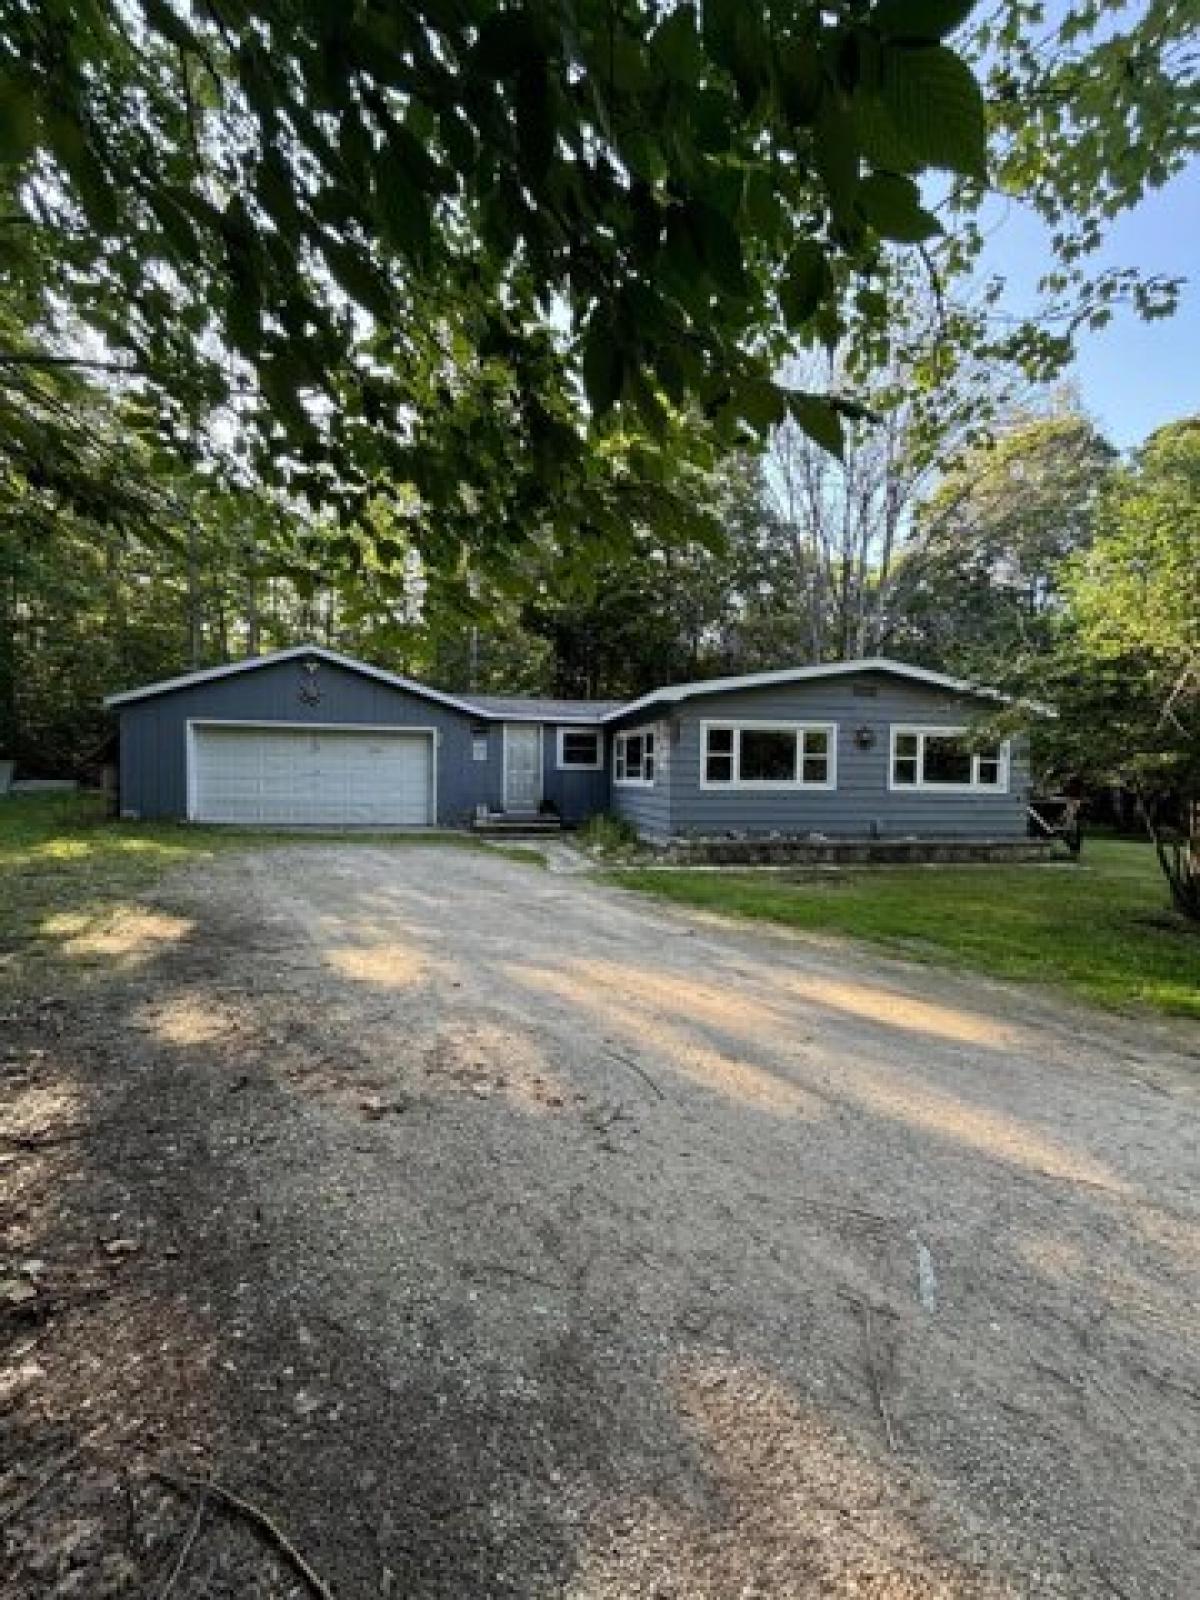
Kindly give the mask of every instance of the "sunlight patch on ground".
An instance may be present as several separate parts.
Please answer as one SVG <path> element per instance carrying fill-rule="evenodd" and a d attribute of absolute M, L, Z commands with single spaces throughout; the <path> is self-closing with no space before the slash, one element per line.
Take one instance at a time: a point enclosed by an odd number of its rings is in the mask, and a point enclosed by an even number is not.
<path fill-rule="evenodd" d="M 1124 1181 L 1087 1153 L 1062 1144 L 1021 1119 L 971 1104 L 959 1095 L 939 1091 L 910 1080 L 900 1080 L 894 1072 L 878 1073 L 858 1062 L 847 1064 L 844 1081 L 846 1091 L 871 1111 L 903 1123 L 948 1144 L 958 1144 L 987 1157 L 1051 1177 L 1098 1186 L 1117 1194 L 1129 1193 Z"/>
<path fill-rule="evenodd" d="M 891 990 L 856 981 L 832 979 L 815 975 L 792 975 L 778 979 L 774 985 L 802 1002 L 807 1001 L 870 1022 L 951 1042 L 997 1048 L 1012 1048 L 1019 1037 L 1016 1030 L 978 1013 L 897 993 Z"/>
<path fill-rule="evenodd" d="M 407 988 L 419 984 L 430 975 L 431 962 L 425 954 L 412 946 L 395 942 L 383 942 L 374 944 L 343 944 L 325 948 L 322 953 L 326 963 L 342 976 L 355 981 L 390 988 Z"/>
<path fill-rule="evenodd" d="M 137 959 L 151 957 L 164 944 L 176 943 L 192 931 L 195 923 L 190 919 L 136 905 L 126 905 L 106 912 L 101 919 L 85 912 L 59 913 L 46 918 L 41 925 L 43 935 L 59 942 L 64 953 L 79 958 L 102 957 Z"/>
<path fill-rule="evenodd" d="M 38 1086 L 21 1085 L 5 1104 L 0 1103 L 0 1132 L 15 1138 L 31 1137 L 46 1129 L 52 1129 L 56 1137 L 78 1124 L 82 1111 L 82 1098 L 77 1090 L 60 1081 Z"/>
<path fill-rule="evenodd" d="M 705 1087 L 752 1105 L 781 1114 L 810 1117 L 824 1116 L 826 1108 L 823 1102 L 775 1071 L 761 1068 L 750 1061 L 713 1047 L 703 1036 L 666 1020 L 657 1006 L 632 1000 L 625 984 L 597 985 L 592 969 L 600 963 L 575 963 L 571 972 L 512 963 L 504 968 L 506 976 L 516 983 L 552 995 L 580 1011 L 594 1016 L 605 1029 L 621 1036 L 639 1054 L 651 1053 L 653 1058 Z"/>
<path fill-rule="evenodd" d="M 205 1045 L 226 1037 L 238 1027 L 235 1017 L 219 1004 L 194 996 L 182 996 L 153 1009 L 147 1020 L 155 1035 L 165 1043 L 183 1047 Z"/>
<path fill-rule="evenodd" d="M 689 1478 L 665 1484 L 656 1496 L 610 1500 L 591 1519 L 602 1531 L 581 1553 L 579 1569 L 565 1591 L 568 1599 L 663 1593 L 707 1600 L 727 1595 L 920 1596 L 925 1600 L 990 1600 L 1013 1592 L 972 1564 L 968 1570 L 940 1550 L 927 1514 L 907 1503 L 903 1475 L 889 1469 L 882 1440 L 879 1458 L 855 1443 L 777 1375 L 723 1353 L 679 1358 L 667 1379 L 681 1428 L 692 1441 L 695 1467 Z"/>
<path fill-rule="evenodd" d="M 93 847 L 90 842 L 76 839 L 57 838 L 37 846 L 26 854 L 26 859 L 32 861 L 76 861 L 90 856 L 93 852 Z"/>
<path fill-rule="evenodd" d="M 571 963 L 571 972 L 583 982 L 626 1000 L 633 996 L 646 1008 L 656 1012 L 668 1010 L 683 1021 L 702 1022 L 721 1029 L 741 1030 L 751 1037 L 763 1037 L 769 1032 L 781 1035 L 780 1023 L 786 1036 L 794 1041 L 805 1037 L 795 1029 L 797 1020 L 751 992 L 749 986 L 703 982 L 682 974 L 661 972 L 653 973 L 621 963 L 593 960 Z"/>

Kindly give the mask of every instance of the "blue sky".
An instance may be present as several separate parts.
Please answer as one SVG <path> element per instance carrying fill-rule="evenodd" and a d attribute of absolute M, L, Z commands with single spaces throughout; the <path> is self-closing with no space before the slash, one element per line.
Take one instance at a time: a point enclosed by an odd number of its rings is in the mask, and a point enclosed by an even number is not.
<path fill-rule="evenodd" d="M 1114 224 L 1096 262 L 1101 265 L 1136 266 L 1144 273 L 1189 276 L 1174 317 L 1147 323 L 1129 309 L 1118 309 L 1112 323 L 1099 333 L 1081 332 L 1077 359 L 1071 375 L 1078 384 L 1083 405 L 1114 443 L 1124 448 L 1137 443 L 1162 424 L 1200 410 L 1200 166 L 1196 164 Z M 1004 274 L 1011 282 L 1010 308 L 1027 310 L 1033 283 L 1050 258 L 1045 231 L 1036 218 L 1012 206 L 989 239 L 984 268 Z"/>

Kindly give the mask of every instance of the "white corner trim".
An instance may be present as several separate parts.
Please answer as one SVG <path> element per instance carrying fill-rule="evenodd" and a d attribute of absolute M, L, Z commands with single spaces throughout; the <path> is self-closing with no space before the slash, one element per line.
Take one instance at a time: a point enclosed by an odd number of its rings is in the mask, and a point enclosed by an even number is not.
<path fill-rule="evenodd" d="M 839 725 L 833 722 L 781 719 L 737 719 L 715 718 L 700 721 L 699 787 L 703 790 L 726 792 L 834 792 L 838 786 L 838 761 Z M 740 776 L 740 731 L 755 729 L 791 732 L 797 736 L 797 777 L 789 780 L 743 780 Z M 729 781 L 709 780 L 707 776 L 708 734 L 710 729 L 734 731 L 731 759 L 733 776 Z M 828 777 L 819 782 L 803 779 L 803 752 L 799 745 L 799 735 L 807 731 L 822 732 L 827 735 Z"/>
<path fill-rule="evenodd" d="M 1006 795 L 1010 793 L 1011 757 L 1011 739 L 998 741 L 999 781 L 995 784 L 980 783 L 977 779 L 980 757 L 979 752 L 972 752 L 972 781 L 968 783 L 948 783 L 926 782 L 921 776 L 924 766 L 924 740 L 926 736 L 965 737 L 970 735 L 971 729 L 965 725 L 946 726 L 926 724 L 896 723 L 890 725 L 888 763 L 888 791 L 901 794 L 960 795 Z M 898 738 L 906 735 L 916 736 L 918 740 L 918 781 L 912 784 L 895 782 L 896 744 Z"/>
<path fill-rule="evenodd" d="M 605 732 L 598 723 L 558 726 L 556 736 L 556 765 L 559 770 L 568 771 L 602 771 L 605 765 Z M 564 744 L 566 734 L 590 733 L 596 738 L 596 760 L 592 762 L 569 762 L 564 759 Z"/>

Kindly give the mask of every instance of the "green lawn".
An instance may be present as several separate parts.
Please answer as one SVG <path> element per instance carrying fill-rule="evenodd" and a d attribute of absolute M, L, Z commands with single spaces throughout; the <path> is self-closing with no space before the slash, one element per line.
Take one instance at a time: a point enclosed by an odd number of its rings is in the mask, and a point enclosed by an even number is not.
<path fill-rule="evenodd" d="M 262 831 L 196 828 L 173 823 L 136 824 L 108 818 L 102 796 L 84 793 L 0 796 L 0 988 L 20 978 L 31 964 L 28 957 L 52 957 L 63 940 L 103 921 L 171 868 L 234 850 L 320 842 L 365 843 L 401 848 L 439 843 L 480 850 L 493 848 L 465 834 L 436 832 L 405 834 L 276 834 Z M 541 854 L 514 846 L 501 850 L 508 858 L 543 865 Z"/>
<path fill-rule="evenodd" d="M 638 869 L 610 874 L 609 882 L 695 907 L 867 940 L 902 955 L 965 967 L 1001 977 L 1055 982 L 1094 1002 L 1115 1008 L 1144 1007 L 1200 1019 L 1200 931 L 1169 912 L 1166 887 L 1148 843 L 1091 839 L 1079 864 L 949 867 L 909 867 L 786 873 Z"/>

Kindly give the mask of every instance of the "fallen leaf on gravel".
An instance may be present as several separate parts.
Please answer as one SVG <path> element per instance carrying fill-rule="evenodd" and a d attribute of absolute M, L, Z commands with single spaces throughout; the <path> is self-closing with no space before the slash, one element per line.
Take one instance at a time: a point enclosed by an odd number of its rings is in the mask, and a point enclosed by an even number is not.
<path fill-rule="evenodd" d="M 408 1109 L 409 1102 L 402 1097 L 387 1098 L 377 1095 L 366 1095 L 359 1100 L 360 1108 L 366 1116 L 372 1119 L 378 1119 L 390 1114 L 401 1114 Z"/>
<path fill-rule="evenodd" d="M 36 1298 L 38 1292 L 35 1286 L 20 1278 L 0 1279 L 0 1304 L 15 1306 L 24 1304 Z"/>
<path fill-rule="evenodd" d="M 139 1240 L 129 1238 L 117 1238 L 105 1242 L 104 1247 L 105 1253 L 110 1257 L 116 1259 L 122 1258 L 137 1252 L 141 1247 Z"/>

